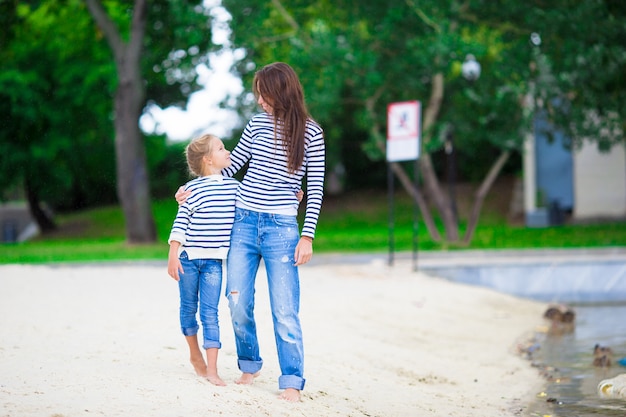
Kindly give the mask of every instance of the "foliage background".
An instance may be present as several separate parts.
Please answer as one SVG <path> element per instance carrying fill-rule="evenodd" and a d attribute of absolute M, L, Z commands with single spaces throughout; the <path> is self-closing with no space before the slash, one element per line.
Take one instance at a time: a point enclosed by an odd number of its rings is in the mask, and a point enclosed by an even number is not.
<path fill-rule="evenodd" d="M 504 150 L 511 154 L 499 175 L 521 176 L 521 144 L 528 131 L 530 112 L 523 99 L 531 93 L 533 105 L 546 111 L 555 127 L 570 133 L 574 147 L 584 139 L 594 141 L 602 151 L 624 141 L 626 98 L 626 3 L 618 0 L 531 0 L 522 4 L 513 0 L 373 1 L 225 0 L 221 4 L 231 14 L 229 43 L 215 46 L 211 39 L 214 10 L 196 1 L 155 0 L 150 3 L 141 69 L 146 89 L 145 105 L 184 105 L 189 95 L 198 89 L 196 66 L 208 64 L 207 53 L 225 48 L 244 50 L 244 57 L 232 68 L 249 90 L 252 75 L 261 65 L 277 60 L 288 61 L 300 74 L 312 115 L 324 125 L 328 147 L 328 175 L 337 175 L 345 192 L 385 188 L 387 168 L 380 145 L 384 141 L 387 103 L 418 98 L 435 113 L 423 136 L 425 173 L 430 163 L 437 182 L 449 176 L 444 143 L 453 134 L 459 181 L 478 184 Z M 59 213 L 117 204 L 112 101 L 118 81 L 112 56 L 83 2 L 78 0 L 0 1 L 0 111 L 0 198 L 20 197 L 44 203 Z M 187 179 L 181 143 L 170 143 L 166 137 L 147 134 L 143 140 L 147 150 L 151 196 L 170 199 L 174 190 Z M 106 1 L 107 11 L 123 30 L 133 14 L 134 0 Z M 460 75 L 461 64 L 469 52 L 482 64 L 482 76 L 473 84 Z M 244 119 L 257 109 L 249 92 L 240 96 L 236 107 Z M 437 187 L 423 190 L 437 221 L 441 216 L 434 207 Z M 233 132 L 226 145 L 233 148 L 239 132 Z M 410 163 L 402 166 L 410 174 Z M 538 34 L 541 42 L 531 41 Z"/>

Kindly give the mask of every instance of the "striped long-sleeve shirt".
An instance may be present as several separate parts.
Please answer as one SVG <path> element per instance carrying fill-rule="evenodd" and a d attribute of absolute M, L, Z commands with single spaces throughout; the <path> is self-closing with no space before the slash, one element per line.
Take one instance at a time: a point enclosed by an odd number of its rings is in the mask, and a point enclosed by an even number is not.
<path fill-rule="evenodd" d="M 288 172 L 286 155 L 280 139 L 275 139 L 273 118 L 265 112 L 253 117 L 248 123 L 238 143 L 231 154 L 231 166 L 222 171 L 224 175 L 232 176 L 247 163 L 249 163 L 247 170 L 237 194 L 237 206 L 255 211 L 279 214 L 297 215 L 299 203 L 295 193 L 302 188 L 302 179 L 306 174 L 306 210 L 301 235 L 314 238 L 317 222 L 322 204 L 325 166 L 325 146 L 322 128 L 312 120 L 307 121 L 305 136 L 305 153 L 302 167 L 292 174 Z"/>
<path fill-rule="evenodd" d="M 185 186 L 185 190 L 190 190 L 192 193 L 182 205 L 180 205 L 167 242 L 176 241 L 182 243 L 179 252 L 186 251 L 190 259 L 226 259 L 230 243 L 230 234 L 234 220 L 235 200 L 239 183 L 236 179 L 225 177 L 221 175 L 209 175 L 191 180 Z"/>

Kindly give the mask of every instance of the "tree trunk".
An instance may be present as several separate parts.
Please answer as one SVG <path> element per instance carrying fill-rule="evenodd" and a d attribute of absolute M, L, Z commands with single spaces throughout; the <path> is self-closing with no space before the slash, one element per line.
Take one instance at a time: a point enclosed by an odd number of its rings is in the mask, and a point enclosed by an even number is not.
<path fill-rule="evenodd" d="M 139 88 L 142 79 L 133 75 L 134 68 L 123 68 L 120 74 L 120 80 L 115 99 L 115 143 L 117 167 L 117 193 L 122 206 L 126 222 L 126 237 L 129 243 L 146 243 L 156 241 L 156 229 L 151 211 L 149 183 L 144 142 L 138 124 L 143 101 L 143 88 Z"/>
<path fill-rule="evenodd" d="M 437 242 L 441 242 L 441 237 L 432 218 L 429 208 L 418 189 L 411 181 L 410 177 L 406 173 L 401 165 L 395 161 L 390 164 L 392 170 L 399 180 L 404 188 L 417 204 L 422 214 L 422 217 L 432 239 Z"/>
<path fill-rule="evenodd" d="M 28 203 L 30 213 L 37 224 L 41 233 L 43 234 L 55 230 L 57 227 L 55 223 L 51 217 L 41 206 L 37 192 L 31 187 L 27 179 L 25 182 L 25 191 Z"/>
<path fill-rule="evenodd" d="M 445 229 L 447 242 L 459 242 L 458 224 L 452 207 L 452 203 L 445 195 L 440 185 L 437 177 L 429 154 L 424 154 L 420 159 L 420 167 L 426 188 L 441 216 Z"/>
<path fill-rule="evenodd" d="M 126 222 L 126 235 L 128 243 L 147 243 L 156 241 L 156 229 L 151 209 L 148 174 L 143 136 L 138 125 L 144 102 L 145 93 L 140 70 L 140 61 L 147 17 L 147 0 L 135 0 L 129 39 L 127 43 L 122 38 L 118 29 L 97 0 L 85 0 L 90 12 L 105 36 L 113 52 L 118 76 L 118 84 L 114 102 L 115 120 L 115 144 L 117 168 L 117 191 Z"/>
<path fill-rule="evenodd" d="M 439 242 L 441 238 L 432 217 L 429 209 L 420 192 L 413 184 L 401 165 L 396 162 L 392 162 L 391 165 L 392 170 L 399 180 L 404 188 L 417 204 L 419 208 L 430 235 L 434 241 Z M 374 138 L 376 146 L 384 155 L 386 152 L 386 148 L 384 140 L 382 138 L 380 125 L 374 121 L 370 129 L 370 135 Z M 377 100 L 384 89 L 383 85 L 373 96 L 368 98 L 365 104 L 366 108 L 370 114 L 372 120 L 376 120 L 374 107 Z"/>
<path fill-rule="evenodd" d="M 494 163 L 478 190 L 475 196 L 475 199 L 469 219 L 467 229 L 463 241 L 464 245 L 470 243 L 477 225 L 483 202 L 490 189 L 498 176 L 504 165 L 510 156 L 510 151 L 503 151 Z"/>
<path fill-rule="evenodd" d="M 431 197 L 442 218 L 446 233 L 446 241 L 451 242 L 459 241 L 458 224 L 452 208 L 452 202 L 446 198 L 440 186 L 429 154 L 423 151 L 419 161 L 420 169 L 422 173 L 426 190 Z M 442 73 L 436 73 L 432 79 L 432 84 L 431 95 L 427 106 L 424 113 L 422 130 L 427 133 L 423 135 L 423 140 L 427 143 L 430 137 L 428 133 L 434 124 L 439 114 L 444 94 L 444 78 Z"/>

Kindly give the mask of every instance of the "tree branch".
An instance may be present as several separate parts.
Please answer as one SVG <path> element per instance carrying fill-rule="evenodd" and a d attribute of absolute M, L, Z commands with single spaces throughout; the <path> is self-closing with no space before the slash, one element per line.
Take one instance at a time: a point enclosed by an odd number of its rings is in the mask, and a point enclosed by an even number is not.
<path fill-rule="evenodd" d="M 93 18 L 97 25 L 104 34 L 113 52 L 116 62 L 120 63 L 123 61 L 124 51 L 124 44 L 121 38 L 114 22 L 110 18 L 98 0 L 85 0 L 88 8 Z"/>
<path fill-rule="evenodd" d="M 452 208 L 452 204 L 444 197 L 429 153 L 423 151 L 423 155 L 420 159 L 420 169 L 423 175 L 425 185 L 429 195 L 433 200 L 435 205 L 441 214 L 446 230 L 446 239 L 450 241 L 458 241 L 458 224 Z M 423 142 L 428 143 L 431 137 L 431 129 L 439 115 L 444 94 L 444 78 L 442 73 L 439 72 L 433 75 L 432 80 L 431 94 L 424 115 L 423 130 L 425 133 L 423 136 Z"/>
<path fill-rule="evenodd" d="M 147 0 L 135 0 L 135 4 L 133 10 L 133 16 L 131 26 L 131 34 L 128 46 L 128 54 L 132 57 L 137 57 L 138 61 L 140 59 L 143 46 L 143 40 L 145 33 L 145 28 L 147 20 Z"/>
<path fill-rule="evenodd" d="M 469 218 L 466 232 L 463 241 L 464 244 L 469 244 L 472 238 L 477 225 L 483 202 L 485 198 L 510 155 L 510 151 L 504 150 L 493 164 L 478 190 L 475 196 L 476 198 Z"/>
<path fill-rule="evenodd" d="M 272 0 L 272 3 L 286 21 L 293 29 L 297 33 L 301 33 L 306 43 L 312 43 L 312 39 L 305 32 L 301 31 L 301 27 L 289 12 L 285 8 L 280 0 Z"/>
<path fill-rule="evenodd" d="M 441 33 L 441 27 L 435 22 L 431 19 L 417 6 L 413 0 L 406 0 L 406 4 L 410 7 L 425 24 L 433 29 L 436 33 Z"/>
<path fill-rule="evenodd" d="M 444 78 L 443 73 L 439 72 L 432 76 L 432 83 L 431 94 L 426 108 L 424 113 L 423 128 L 425 132 L 430 132 L 430 129 L 434 124 L 439 114 L 444 94 Z M 427 138 L 430 139 L 430 134 L 427 133 Z"/>

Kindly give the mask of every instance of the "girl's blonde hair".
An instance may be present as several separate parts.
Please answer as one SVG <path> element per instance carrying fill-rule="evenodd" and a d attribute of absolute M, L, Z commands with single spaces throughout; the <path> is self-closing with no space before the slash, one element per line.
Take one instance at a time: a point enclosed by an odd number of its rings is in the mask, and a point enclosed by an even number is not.
<path fill-rule="evenodd" d="M 185 150 L 185 154 L 189 171 L 192 176 L 202 176 L 207 174 L 203 171 L 205 166 L 203 159 L 204 156 L 210 156 L 212 152 L 214 140 L 219 139 L 217 136 L 210 134 L 206 134 L 192 140 L 187 146 Z"/>

